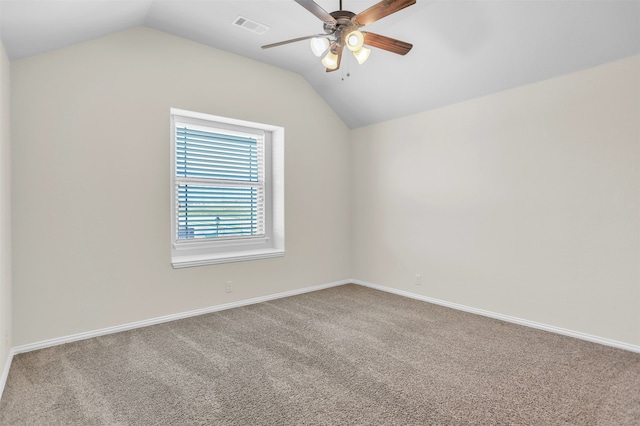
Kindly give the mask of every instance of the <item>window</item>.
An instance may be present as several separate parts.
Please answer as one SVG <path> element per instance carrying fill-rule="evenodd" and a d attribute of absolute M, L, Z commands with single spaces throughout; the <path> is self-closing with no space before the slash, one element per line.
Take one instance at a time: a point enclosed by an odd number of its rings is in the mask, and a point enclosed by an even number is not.
<path fill-rule="evenodd" d="M 284 256 L 284 181 L 283 177 L 284 129 L 280 127 L 248 122 L 171 108 L 171 172 L 172 264 L 174 268 Z"/>

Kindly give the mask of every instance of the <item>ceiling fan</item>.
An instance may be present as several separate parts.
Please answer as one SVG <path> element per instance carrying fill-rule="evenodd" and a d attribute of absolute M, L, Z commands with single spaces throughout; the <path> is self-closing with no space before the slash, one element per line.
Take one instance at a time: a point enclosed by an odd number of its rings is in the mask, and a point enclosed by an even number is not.
<path fill-rule="evenodd" d="M 396 54 L 405 55 L 412 49 L 412 44 L 374 33 L 358 30 L 361 28 L 416 3 L 416 0 L 384 0 L 357 14 L 342 9 L 342 0 L 340 0 L 340 10 L 329 13 L 312 0 L 294 0 L 324 22 L 324 34 L 319 34 L 301 37 L 262 46 L 262 48 L 266 49 L 304 40 L 311 39 L 311 49 L 318 58 L 327 52 L 322 61 L 328 73 L 339 69 L 344 47 L 348 48 L 354 55 L 359 64 L 364 63 L 370 54 L 370 49 L 364 48 L 365 45 L 382 49 Z"/>

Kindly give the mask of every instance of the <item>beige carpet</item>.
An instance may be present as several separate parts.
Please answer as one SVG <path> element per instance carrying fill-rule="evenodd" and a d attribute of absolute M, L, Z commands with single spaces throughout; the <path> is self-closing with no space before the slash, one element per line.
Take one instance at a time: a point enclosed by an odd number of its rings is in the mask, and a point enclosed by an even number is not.
<path fill-rule="evenodd" d="M 196 424 L 227 425 L 640 425 L 640 355 L 462 312 L 353 285 L 349 285 L 68 344 L 15 356 L 0 407 L 1 425 L 75 424 L 170 425 Z"/>

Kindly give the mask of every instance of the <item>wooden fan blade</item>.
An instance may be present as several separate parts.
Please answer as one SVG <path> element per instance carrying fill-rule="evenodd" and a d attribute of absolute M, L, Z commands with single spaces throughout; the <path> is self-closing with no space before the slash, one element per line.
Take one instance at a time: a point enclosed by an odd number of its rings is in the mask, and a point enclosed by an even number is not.
<path fill-rule="evenodd" d="M 339 46 L 338 45 L 336 55 L 337 53 L 337 65 L 335 69 L 331 69 L 327 68 L 326 69 L 327 74 L 329 72 L 337 71 L 340 67 L 343 50 L 343 46 Z"/>
<path fill-rule="evenodd" d="M 321 20 L 325 22 L 336 22 L 335 18 L 333 17 L 320 6 L 312 0 L 294 0 L 302 6 Z"/>
<path fill-rule="evenodd" d="M 385 50 L 401 55 L 405 55 L 412 49 L 413 45 L 408 43 L 385 36 L 369 32 L 363 32 L 362 33 L 364 37 L 364 44 L 367 45 Z"/>
<path fill-rule="evenodd" d="M 380 19 L 416 3 L 416 0 L 383 0 L 358 14 L 353 18 L 357 25 L 362 26 L 368 25 Z"/>
<path fill-rule="evenodd" d="M 291 43 L 309 39 L 316 37 L 325 37 L 328 35 L 326 34 L 316 34 L 318 35 L 313 35 L 301 37 L 293 39 L 283 41 L 271 44 L 265 45 L 260 48 L 265 49 L 266 49 L 283 45 Z"/>

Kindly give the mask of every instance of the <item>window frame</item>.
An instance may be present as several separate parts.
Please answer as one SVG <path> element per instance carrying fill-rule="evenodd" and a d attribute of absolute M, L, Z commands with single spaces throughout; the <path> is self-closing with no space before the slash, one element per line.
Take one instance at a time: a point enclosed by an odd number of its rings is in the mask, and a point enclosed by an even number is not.
<path fill-rule="evenodd" d="M 170 108 L 170 144 L 171 244 L 171 263 L 174 268 L 180 268 L 260 259 L 283 256 L 285 252 L 284 245 L 284 128 L 277 126 L 258 123 L 184 110 Z M 203 128 L 215 132 L 240 135 L 264 135 L 264 207 L 265 213 L 264 236 L 245 236 L 187 240 L 178 238 L 177 225 L 177 196 L 178 198 L 176 151 L 176 124 Z"/>

